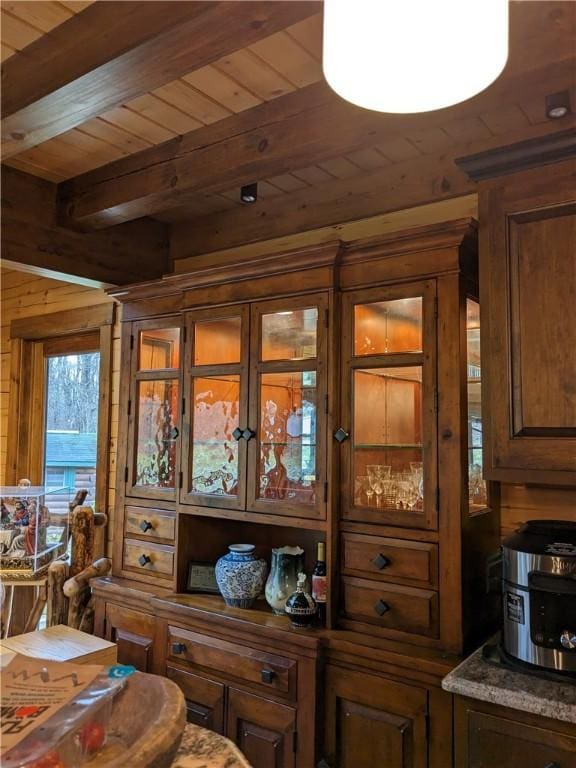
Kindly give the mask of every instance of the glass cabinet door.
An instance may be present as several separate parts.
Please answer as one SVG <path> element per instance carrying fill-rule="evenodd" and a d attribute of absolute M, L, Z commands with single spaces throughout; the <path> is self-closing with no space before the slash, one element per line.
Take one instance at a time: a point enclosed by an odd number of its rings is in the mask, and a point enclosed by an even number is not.
<path fill-rule="evenodd" d="M 344 417 L 343 429 L 335 434 L 336 440 L 341 440 L 344 471 L 343 519 L 426 528 L 434 526 L 436 518 L 435 379 L 434 283 L 421 283 L 402 288 L 369 290 L 346 295 L 344 301 L 345 346 L 343 350 L 345 378 L 342 401 Z"/>
<path fill-rule="evenodd" d="M 191 312 L 187 319 L 187 340 L 185 358 L 185 401 L 187 405 L 183 451 L 184 482 L 181 494 L 181 502 L 201 506 L 236 509 L 245 508 L 246 445 L 250 435 L 247 418 L 248 332 L 248 307 L 234 307 L 230 308 Z"/>
<path fill-rule="evenodd" d="M 487 507 L 488 503 L 486 482 L 483 477 L 483 440 L 481 391 L 482 373 L 480 343 L 480 312 L 479 303 L 471 298 L 466 298 L 466 305 L 467 379 L 468 463 L 468 487 L 469 509 L 471 514 Z"/>
<path fill-rule="evenodd" d="M 180 333 L 179 320 L 171 319 L 134 323 L 131 340 L 132 354 L 132 390 L 129 403 L 129 422 L 130 460 L 126 475 L 126 493 L 130 496 L 157 498 L 174 498 L 177 481 L 178 451 L 178 442 L 180 423 Z"/>
<path fill-rule="evenodd" d="M 255 433 L 248 446 L 249 460 L 248 510 L 315 519 L 325 517 L 325 471 L 322 458 L 325 454 L 324 419 L 324 405 L 326 396 L 325 351 L 325 321 L 327 306 L 325 296 L 313 296 L 263 303 L 252 307 L 252 338 L 250 424 Z"/>

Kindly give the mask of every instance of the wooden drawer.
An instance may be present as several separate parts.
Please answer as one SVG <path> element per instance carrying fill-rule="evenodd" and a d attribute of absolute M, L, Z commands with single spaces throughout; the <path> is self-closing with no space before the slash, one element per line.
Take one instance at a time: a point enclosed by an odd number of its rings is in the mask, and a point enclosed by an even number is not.
<path fill-rule="evenodd" d="M 401 585 L 380 583 L 352 577 L 345 577 L 343 590 L 344 600 L 344 610 L 347 618 L 369 623 L 385 629 L 417 634 L 433 638 L 438 636 L 438 595 L 434 591 L 413 588 Z"/>
<path fill-rule="evenodd" d="M 437 545 L 423 542 L 408 541 L 353 533 L 344 533 L 342 537 L 342 556 L 343 572 L 348 575 L 395 582 L 401 584 L 429 587 L 436 587 L 438 582 L 438 568 Z"/>
<path fill-rule="evenodd" d="M 174 561 L 174 547 L 154 543 L 127 539 L 124 541 L 123 564 L 123 568 L 127 570 L 134 571 L 142 574 L 149 573 L 161 578 L 171 579 L 173 575 Z"/>
<path fill-rule="evenodd" d="M 175 533 L 175 517 L 173 513 L 164 510 L 150 509 L 132 506 L 125 506 L 124 529 L 125 535 L 138 538 L 163 540 L 170 543 L 174 543 Z"/>
<path fill-rule="evenodd" d="M 542 728 L 471 710 L 468 713 L 468 753 L 464 768 L 487 768 L 492 765 L 501 768 L 543 768 L 547 766 L 558 768 L 576 768 L 576 735 L 556 733 L 548 729 L 549 721 L 542 719 Z"/>
<path fill-rule="evenodd" d="M 219 639 L 170 626 L 168 632 L 167 658 L 187 663 L 196 668 L 212 671 L 226 678 L 234 678 L 256 686 L 262 690 L 273 691 L 295 699 L 296 686 L 297 662 L 291 659 L 242 646 Z"/>

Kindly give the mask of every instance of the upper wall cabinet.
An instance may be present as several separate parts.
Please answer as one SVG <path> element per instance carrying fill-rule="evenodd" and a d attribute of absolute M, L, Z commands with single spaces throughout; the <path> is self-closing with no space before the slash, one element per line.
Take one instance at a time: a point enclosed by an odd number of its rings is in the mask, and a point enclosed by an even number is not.
<path fill-rule="evenodd" d="M 485 473 L 488 479 L 512 482 L 576 484 L 576 314 L 574 307 L 576 292 L 576 190 L 573 160 L 480 181 L 480 284 L 483 321 L 482 342 L 485 380 L 484 393 L 487 416 L 486 455 Z M 470 174 L 484 179 L 491 173 L 491 157 L 486 157 L 484 167 L 477 161 Z M 540 152 L 545 158 L 547 150 L 545 143 Z"/>
<path fill-rule="evenodd" d="M 324 294 L 191 312 L 187 316 L 187 338 L 184 367 L 184 386 L 186 409 L 184 420 L 182 502 L 197 507 L 211 507 L 315 519 L 325 518 L 325 425 L 326 369 L 325 315 L 327 304 Z"/>

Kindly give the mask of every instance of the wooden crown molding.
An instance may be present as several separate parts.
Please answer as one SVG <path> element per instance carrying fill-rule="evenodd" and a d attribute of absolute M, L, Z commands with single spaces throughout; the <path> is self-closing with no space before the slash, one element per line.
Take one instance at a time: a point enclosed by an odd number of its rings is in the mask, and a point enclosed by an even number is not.
<path fill-rule="evenodd" d="M 455 159 L 456 165 L 476 182 L 570 159 L 576 157 L 576 127 L 523 141 L 510 145 Z"/>

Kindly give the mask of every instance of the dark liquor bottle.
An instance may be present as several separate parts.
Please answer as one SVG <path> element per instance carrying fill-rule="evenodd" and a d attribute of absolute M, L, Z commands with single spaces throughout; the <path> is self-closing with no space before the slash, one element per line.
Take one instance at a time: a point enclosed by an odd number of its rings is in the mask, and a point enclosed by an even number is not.
<path fill-rule="evenodd" d="M 317 560 L 312 575 L 312 596 L 318 607 L 318 623 L 324 626 L 326 618 L 327 582 L 327 574 L 325 558 L 325 542 L 319 542 L 317 546 Z"/>

